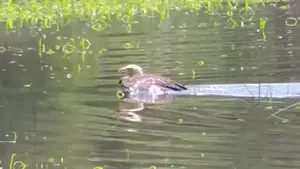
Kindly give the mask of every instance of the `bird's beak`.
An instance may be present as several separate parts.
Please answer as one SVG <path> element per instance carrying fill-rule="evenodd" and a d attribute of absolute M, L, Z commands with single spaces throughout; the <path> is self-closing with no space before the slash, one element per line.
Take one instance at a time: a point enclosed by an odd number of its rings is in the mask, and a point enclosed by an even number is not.
<path fill-rule="evenodd" d="M 119 73 L 126 73 L 127 72 L 127 68 L 123 67 L 119 69 Z"/>

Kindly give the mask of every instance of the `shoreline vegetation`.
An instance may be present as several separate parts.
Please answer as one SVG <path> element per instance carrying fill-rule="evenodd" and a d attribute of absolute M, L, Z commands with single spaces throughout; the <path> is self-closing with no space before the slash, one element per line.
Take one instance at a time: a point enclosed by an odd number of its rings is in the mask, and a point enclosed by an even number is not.
<path fill-rule="evenodd" d="M 272 1 L 268 0 L 244 0 L 240 1 L 236 0 L 165 0 L 131 0 L 127 1 L 119 0 L 105 0 L 101 1 L 95 0 L 44 0 L 40 1 L 36 0 L 18 1 L 8 0 L 7 2 L 1 4 L 1 10 L 0 21 L 5 24 L 5 28 L 9 30 L 14 29 L 21 28 L 25 26 L 35 26 L 42 29 L 55 27 L 58 32 L 62 26 L 70 23 L 75 20 L 85 21 L 89 27 L 95 31 L 100 32 L 108 28 L 111 21 L 115 19 L 122 21 L 130 27 L 138 22 L 135 20 L 137 16 L 158 16 L 162 22 L 174 11 L 187 10 L 198 15 L 201 11 L 211 16 L 223 14 L 229 18 L 234 26 L 234 21 L 233 17 L 237 15 L 243 20 L 249 20 L 255 14 L 257 6 L 279 8 L 283 10 L 287 10 L 287 0 L 276 0 Z"/>
<path fill-rule="evenodd" d="M 284 11 L 288 9 L 289 2 L 286 0 L 221 0 L 131 0 L 126 1 L 122 0 L 41 0 L 30 0 L 18 1 L 8 0 L 0 5 L 1 11 L 0 20 L 2 28 L 8 31 L 16 32 L 23 28 L 27 28 L 40 31 L 49 29 L 58 32 L 64 27 L 69 25 L 74 22 L 79 21 L 85 23 L 84 26 L 93 31 L 98 32 L 102 32 L 112 27 L 111 23 L 118 20 L 123 26 L 127 27 L 123 33 L 133 33 L 133 26 L 138 25 L 140 17 L 155 17 L 162 24 L 174 13 L 181 11 L 187 11 L 187 13 L 201 17 L 205 16 L 210 18 L 208 22 L 203 22 L 195 23 L 198 27 L 217 26 L 220 18 L 226 22 L 225 29 L 231 29 L 247 27 L 247 23 L 255 24 L 255 28 L 261 33 L 261 40 L 266 41 L 267 37 L 265 30 L 268 18 L 263 14 L 262 9 L 267 10 L 271 8 L 276 8 Z M 85 37 L 80 37 L 80 46 L 76 45 L 73 37 L 67 38 L 69 42 L 61 47 L 61 43 L 52 49 L 46 49 L 47 44 L 45 44 L 46 34 L 40 34 L 38 42 L 38 54 L 41 58 L 43 54 L 48 54 L 53 55 L 55 51 L 62 50 L 65 56 L 75 52 L 77 47 L 83 49 L 81 58 L 84 61 L 86 57 L 86 51 L 91 45 L 91 41 Z M 294 26 L 298 24 L 298 19 L 289 16 L 286 21 L 286 26 Z M 0 53 L 6 51 L 6 47 L 0 47 Z M 131 45 L 126 43 L 123 48 L 129 49 Z M 107 49 L 98 49 L 98 53 L 101 54 Z M 57 41 L 63 37 L 56 37 Z M 80 65 L 77 70 L 81 70 Z"/>
<path fill-rule="evenodd" d="M 224 29 L 252 29 L 259 34 L 259 41 L 267 41 L 267 37 L 265 29 L 268 23 L 268 17 L 264 14 L 276 7 L 276 10 L 287 11 L 291 2 L 286 0 L 276 0 L 272 1 L 268 0 L 205 0 L 130 0 L 126 1 L 122 0 L 40 0 L 30 0 L 18 1 L 9 0 L 0 4 L 1 10 L 0 20 L 2 28 L 9 32 L 15 33 L 22 30 L 22 28 L 29 28 L 32 32 L 36 32 L 33 43 L 37 47 L 30 47 L 29 51 L 34 48 L 40 60 L 54 64 L 58 64 L 53 57 L 48 57 L 44 60 L 44 56 L 51 55 L 64 60 L 68 59 L 71 63 L 74 73 L 80 73 L 84 70 L 94 66 L 97 55 L 101 55 L 107 51 L 106 46 L 102 46 L 98 44 L 97 39 L 77 32 L 68 37 L 68 35 L 57 34 L 53 36 L 56 32 L 59 32 L 65 28 L 75 27 L 71 24 L 75 22 L 80 22 L 79 26 L 85 27 L 93 33 L 100 33 L 114 26 L 113 22 L 118 22 L 118 25 L 124 26 L 123 33 L 135 33 L 133 27 L 138 25 L 141 18 L 155 18 L 158 24 L 163 25 L 172 15 L 185 14 L 193 15 L 200 18 L 197 22 L 192 21 L 192 25 L 200 27 L 216 27 L 220 26 L 219 20 L 222 20 Z M 122 42 L 120 48 L 127 50 L 135 48 L 141 48 L 151 43 L 151 38 L 144 41 L 134 41 Z M 297 18 L 287 16 L 285 23 L 288 26 L 296 26 L 298 22 Z M 10 50 L 4 42 L 4 46 L 0 46 L 0 54 Z M 192 69 L 192 79 L 196 78 L 196 70 Z M 88 66 L 87 64 L 87 58 L 92 55 Z M 203 65 L 204 61 L 201 60 L 197 65 Z M 68 79 L 75 76 L 67 75 Z M 181 24 L 177 28 L 182 30 Z M 10 39 L 10 35 L 7 35 L 6 39 Z M 179 71 L 178 75 L 185 75 Z"/>
<path fill-rule="evenodd" d="M 200 27 L 215 27 L 220 26 L 219 19 L 224 20 L 226 25 L 222 25 L 226 29 L 246 28 L 255 29 L 261 36 L 260 41 L 266 41 L 267 37 L 265 29 L 268 23 L 268 17 L 264 15 L 264 11 L 272 10 L 274 8 L 284 11 L 288 10 L 290 1 L 284 0 L 212 0 L 130 0 L 126 1 L 122 0 L 42 0 L 30 0 L 18 1 L 8 0 L 0 5 L 1 11 L 0 20 L 2 28 L 10 32 L 17 32 L 23 28 L 28 28 L 38 33 L 36 35 L 37 53 L 42 61 L 43 55 L 56 55 L 60 58 L 70 60 L 74 68 L 74 72 L 81 73 L 83 69 L 90 66 L 85 64 L 88 55 L 101 55 L 108 50 L 103 46 L 96 45 L 92 52 L 90 47 L 95 43 L 95 39 L 90 39 L 84 35 L 72 35 L 71 37 L 53 36 L 48 34 L 46 30 L 57 32 L 61 31 L 64 27 L 68 27 L 74 22 L 80 21 L 84 27 L 91 30 L 91 32 L 100 33 L 112 27 L 112 23 L 117 21 L 125 28 L 122 33 L 135 33 L 133 27 L 139 24 L 140 17 L 153 18 L 158 19 L 158 24 L 162 24 L 173 14 L 180 12 L 184 14 L 194 15 L 200 18 L 209 18 L 209 21 L 196 21 L 199 23 L 192 23 Z M 148 40 L 145 42 L 124 42 L 122 47 L 125 49 L 139 48 L 143 44 L 153 43 Z M 290 16 L 286 18 L 286 26 L 297 26 L 298 19 Z M 10 49 L 5 46 L 0 46 L 0 54 Z M 195 78 L 196 71 L 192 69 L 192 78 Z M 135 47 L 133 43 L 138 43 Z M 73 53 L 77 56 L 72 57 Z M 178 26 L 179 30 L 182 27 Z M 179 75 L 184 75 L 180 72 Z"/>

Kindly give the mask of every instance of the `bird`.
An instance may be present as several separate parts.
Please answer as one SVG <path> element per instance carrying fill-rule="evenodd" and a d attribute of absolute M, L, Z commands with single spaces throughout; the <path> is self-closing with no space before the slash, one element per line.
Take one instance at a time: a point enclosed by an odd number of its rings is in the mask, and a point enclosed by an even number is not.
<path fill-rule="evenodd" d="M 150 74 L 145 74 L 142 68 L 139 66 L 135 64 L 129 64 L 126 66 L 122 67 L 119 69 L 119 73 L 125 74 L 125 76 L 121 77 L 118 83 L 123 87 L 130 90 L 137 91 L 144 91 L 159 90 L 163 92 L 166 91 L 170 90 L 177 91 L 183 91 L 188 89 L 185 86 L 170 79 L 169 78 L 158 75 Z"/>

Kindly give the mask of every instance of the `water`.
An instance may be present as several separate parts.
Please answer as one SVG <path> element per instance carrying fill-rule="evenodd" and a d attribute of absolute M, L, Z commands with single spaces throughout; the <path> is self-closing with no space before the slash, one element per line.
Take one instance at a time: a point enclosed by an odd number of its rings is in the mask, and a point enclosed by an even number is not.
<path fill-rule="evenodd" d="M 299 25 L 292 27 L 285 26 L 285 21 L 288 16 L 300 16 L 291 9 L 288 15 L 280 10 L 272 8 L 261 10 L 263 16 L 268 16 L 266 31 L 267 41 L 262 41 L 262 32 L 258 31 L 259 15 L 246 24 L 245 28 L 237 27 L 233 29 L 223 28 L 227 24 L 225 19 L 218 19 L 219 26 L 210 25 L 202 27 L 197 26 L 202 22 L 215 23 L 213 19 L 203 14 L 199 16 L 182 11 L 174 14 L 158 27 L 159 20 L 154 18 L 140 17 L 139 24 L 134 25 L 131 34 L 124 33 L 127 28 L 118 22 L 113 23 L 111 28 L 101 33 L 92 32 L 81 23 L 74 23 L 58 32 L 54 30 L 44 30 L 47 37 L 45 41 L 47 49 L 54 48 L 56 44 L 63 45 L 70 42 L 62 37 L 84 36 L 90 41 L 92 54 L 88 53 L 83 64 L 80 51 L 64 58 L 62 52 L 46 54 L 40 59 L 36 48 L 39 38 L 38 34 L 26 34 L 29 30 L 24 30 L 19 34 L 3 33 L 2 43 L 8 50 L 0 55 L 1 73 L 1 128 L 0 158 L 2 166 L 7 167 L 11 159 L 11 155 L 15 154 L 14 161 L 22 161 L 30 168 L 72 168 L 76 169 L 100 167 L 107 169 L 138 169 L 153 166 L 157 168 L 184 168 L 188 169 L 209 168 L 268 168 L 299 168 L 300 164 L 299 151 L 299 110 L 297 106 L 281 112 L 278 116 L 290 120 L 284 124 L 280 119 L 272 117 L 272 113 L 297 102 L 297 98 L 282 99 L 278 98 L 241 98 L 218 96 L 179 96 L 175 98 L 158 98 L 164 103 L 156 104 L 146 104 L 122 101 L 115 96 L 119 87 L 117 83 L 121 75 L 116 71 L 122 66 L 132 63 L 142 66 L 146 72 L 161 74 L 187 85 L 260 83 L 287 83 L 299 81 Z M 63 40 L 56 40 L 59 35 Z M 100 49 L 108 49 L 100 53 Z M 21 162 L 15 164 L 20 167 Z"/>

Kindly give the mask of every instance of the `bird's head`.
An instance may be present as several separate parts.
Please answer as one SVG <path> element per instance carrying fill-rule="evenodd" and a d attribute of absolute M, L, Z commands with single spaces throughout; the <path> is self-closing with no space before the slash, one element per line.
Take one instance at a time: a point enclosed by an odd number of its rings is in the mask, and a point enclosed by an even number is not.
<path fill-rule="evenodd" d="M 118 72 L 123 73 L 127 75 L 132 76 L 136 75 L 143 74 L 143 71 L 141 67 L 137 65 L 133 64 L 129 64 L 129 65 L 123 67 L 118 70 L 120 71 Z"/>

